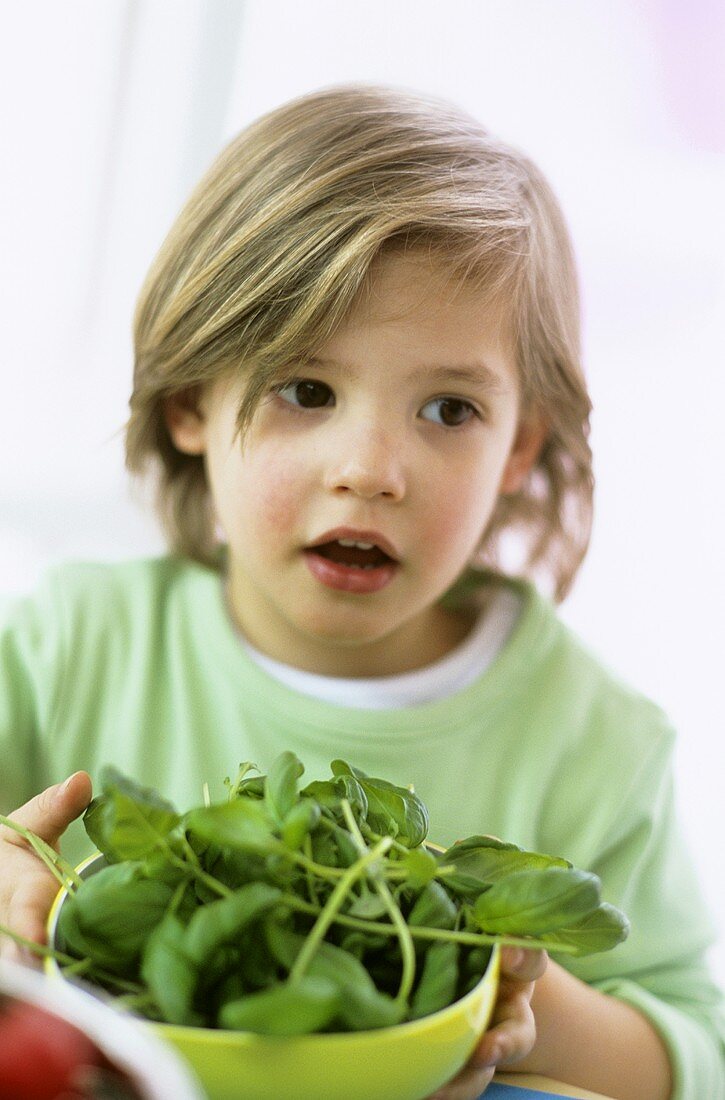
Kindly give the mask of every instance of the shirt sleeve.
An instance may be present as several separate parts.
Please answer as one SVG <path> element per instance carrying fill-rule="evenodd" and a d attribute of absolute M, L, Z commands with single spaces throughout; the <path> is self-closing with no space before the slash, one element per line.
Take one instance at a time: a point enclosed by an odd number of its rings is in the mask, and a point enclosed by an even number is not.
<path fill-rule="evenodd" d="M 46 735 L 52 717 L 54 700 L 62 674 L 61 618 L 55 576 L 48 574 L 33 595 L 4 603 L 0 620 L 0 799 L 0 812 L 9 813 L 50 783 Z"/>
<path fill-rule="evenodd" d="M 625 911 L 632 925 L 629 938 L 612 951 L 579 960 L 559 959 L 560 963 L 597 988 L 632 1005 L 649 1019 L 668 1049 L 673 1069 L 674 1087 L 671 1100 L 725 1100 L 724 1023 L 721 993 L 708 970 L 706 954 L 717 933 L 700 892 L 697 876 L 676 819 L 672 769 L 673 732 L 664 725 L 651 740 L 631 780 L 621 788 L 607 838 L 602 836 L 600 853 L 589 866 L 602 880 L 604 898 Z"/>

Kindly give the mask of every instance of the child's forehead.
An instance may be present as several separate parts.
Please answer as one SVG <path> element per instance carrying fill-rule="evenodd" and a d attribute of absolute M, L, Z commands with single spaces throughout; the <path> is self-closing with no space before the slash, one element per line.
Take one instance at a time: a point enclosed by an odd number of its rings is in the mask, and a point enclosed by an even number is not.
<path fill-rule="evenodd" d="M 444 257 L 421 251 L 409 251 L 378 256 L 370 267 L 367 278 L 356 299 L 330 343 L 335 343 L 353 334 L 359 335 L 372 329 L 404 332 L 419 330 L 422 342 L 433 337 L 464 339 L 477 332 L 506 342 L 510 317 L 501 297 L 479 280 L 462 278 L 451 264 L 447 264 Z"/>

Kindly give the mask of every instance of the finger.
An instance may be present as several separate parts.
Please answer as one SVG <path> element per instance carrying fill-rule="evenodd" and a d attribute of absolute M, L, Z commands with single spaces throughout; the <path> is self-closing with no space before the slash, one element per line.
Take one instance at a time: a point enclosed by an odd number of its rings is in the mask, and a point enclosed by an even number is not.
<path fill-rule="evenodd" d="M 534 950 L 518 948 L 504 947 L 501 953 L 501 969 L 502 979 L 511 978 L 521 982 L 528 983 L 538 980 L 543 974 L 549 961 L 546 951 L 539 949 Z"/>
<path fill-rule="evenodd" d="M 47 843 L 56 846 L 62 834 L 71 822 L 81 815 L 88 805 L 92 796 L 92 787 L 89 775 L 82 770 L 70 776 L 64 783 L 51 786 L 9 815 L 10 819 L 32 831 Z M 5 839 L 23 843 L 18 835 L 6 829 L 4 833 Z"/>
<path fill-rule="evenodd" d="M 494 1068 L 473 1068 L 469 1062 L 459 1074 L 427 1100 L 476 1100 L 486 1088 L 492 1079 L 494 1072 Z"/>
<path fill-rule="evenodd" d="M 7 924 L 12 930 L 30 941 L 41 944 L 47 941 L 46 925 L 47 917 L 59 887 L 57 880 L 48 872 L 41 870 L 40 872 L 26 875 L 19 883 L 11 898 L 7 913 Z"/>
<path fill-rule="evenodd" d="M 0 961 L 5 962 L 11 962 L 18 965 L 25 965 L 35 968 L 39 968 L 42 964 L 31 951 L 23 947 L 8 937 L 0 935 Z"/>
<path fill-rule="evenodd" d="M 493 1026 L 486 1032 L 471 1058 L 471 1066 L 497 1066 L 517 1061 L 530 1053 L 536 1038 L 535 1020 L 528 996 L 523 990 L 520 994 L 511 997 L 497 1007 Z"/>

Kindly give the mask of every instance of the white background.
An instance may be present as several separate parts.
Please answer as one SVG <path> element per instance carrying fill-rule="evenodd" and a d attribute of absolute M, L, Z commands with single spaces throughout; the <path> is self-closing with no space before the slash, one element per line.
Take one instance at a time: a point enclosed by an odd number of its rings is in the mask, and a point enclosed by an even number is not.
<path fill-rule="evenodd" d="M 136 293 L 149 263 L 188 191 L 224 142 L 258 114 L 297 94 L 332 83 L 359 80 L 386 82 L 444 95 L 468 109 L 493 131 L 529 152 L 550 177 L 568 215 L 583 285 L 585 359 L 594 405 L 597 511 L 591 552 L 563 614 L 610 666 L 665 706 L 679 730 L 678 779 L 681 811 L 708 899 L 725 925 L 722 848 L 724 587 L 723 452 L 725 273 L 725 7 L 717 0 L 479 0 L 370 0 L 345 4 L 332 0 L 86 0 L 0 5 L 0 352 L 2 367 L 2 430 L 0 434 L 0 586 L 5 597 L 31 589 L 49 563 L 68 558 L 110 559 L 162 550 L 153 518 L 132 500 L 123 470 L 121 434 L 131 378 L 130 322 Z M 714 962 L 725 979 L 723 950 Z"/>

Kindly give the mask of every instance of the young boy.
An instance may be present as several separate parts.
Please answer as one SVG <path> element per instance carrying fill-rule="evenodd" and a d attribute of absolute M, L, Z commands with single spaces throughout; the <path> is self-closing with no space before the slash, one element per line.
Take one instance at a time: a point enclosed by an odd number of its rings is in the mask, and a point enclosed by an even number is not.
<path fill-rule="evenodd" d="M 499 1064 L 535 1071 L 625 1100 L 699 1100 L 724 1096 L 717 995 L 702 958 L 712 934 L 674 820 L 671 795 L 671 731 L 660 710 L 607 673 L 563 625 L 529 580 L 506 575 L 507 539 L 525 551 L 522 575 L 549 573 L 558 600 L 568 591 L 588 543 L 592 490 L 588 397 L 579 362 L 576 278 L 565 226 L 549 187 L 533 165 L 453 108 L 382 88 L 342 88 L 308 96 L 262 118 L 224 151 L 177 220 L 142 290 L 136 318 L 136 364 L 127 439 L 128 468 L 153 473 L 172 554 L 156 561 L 61 567 L 11 613 L 2 641 L 2 810 L 26 803 L 15 815 L 54 844 L 91 797 L 88 777 L 109 761 L 187 807 L 244 758 L 266 767 L 280 750 L 292 748 L 316 779 L 335 756 L 417 790 L 429 808 L 435 842 L 483 832 L 566 857 L 602 877 L 604 897 L 628 912 L 634 931 L 613 953 L 575 961 L 507 951 L 495 1020 L 470 1064 L 440 1096 L 476 1098 Z M 32 854 L 6 830 L 0 848 L 0 922 L 39 940 L 53 888 Z M 77 826 L 65 854 L 82 854 Z M 65 786 L 34 793 L 78 769 Z"/>

